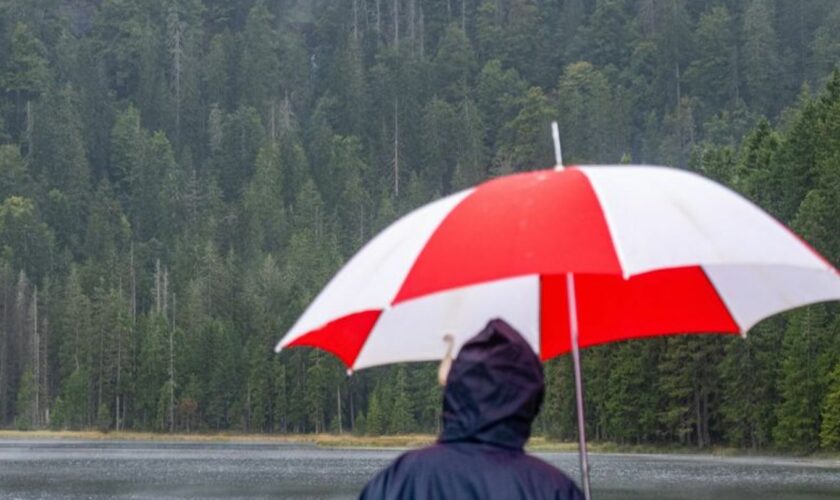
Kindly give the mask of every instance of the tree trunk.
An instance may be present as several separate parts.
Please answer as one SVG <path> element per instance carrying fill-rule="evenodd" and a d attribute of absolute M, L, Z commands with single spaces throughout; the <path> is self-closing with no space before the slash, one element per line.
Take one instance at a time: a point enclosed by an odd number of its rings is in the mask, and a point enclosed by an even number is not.
<path fill-rule="evenodd" d="M 419 56 L 421 60 L 424 59 L 425 50 L 424 49 L 425 34 L 424 31 L 424 17 L 422 3 L 419 8 Z"/>
<path fill-rule="evenodd" d="M 136 279 L 134 261 L 134 250 L 133 239 L 130 243 L 130 258 L 131 302 L 130 309 L 132 324 L 132 329 L 136 323 L 136 309 L 137 311 L 136 302 Z"/>
<path fill-rule="evenodd" d="M 156 259 L 154 280 L 155 286 L 155 312 L 160 313 L 162 309 L 161 298 L 161 285 L 160 260 Z"/>
<path fill-rule="evenodd" d="M 173 330 L 170 327 L 169 332 L 169 347 L 170 353 L 169 360 L 170 390 L 170 401 L 169 416 L 170 420 L 169 425 L 169 433 L 174 432 L 174 391 L 175 383 L 174 360 Z"/>
<path fill-rule="evenodd" d="M 695 380 L 694 397 L 695 421 L 695 427 L 697 440 L 697 444 L 698 448 L 703 448 L 703 441 L 702 420 L 700 404 L 700 393 Z"/>
<path fill-rule="evenodd" d="M 399 49 L 399 41 L 400 37 L 399 30 L 400 25 L 399 10 L 399 6 L 400 0 L 393 0 L 393 6 L 394 28 L 394 45 L 397 50 Z"/>
<path fill-rule="evenodd" d="M 381 28 L 381 0 L 375 0 L 376 25 L 375 25 L 377 36 L 377 44 L 381 42 L 382 35 Z"/>
<path fill-rule="evenodd" d="M 42 411 L 45 414 L 41 424 L 48 427 L 50 423 L 50 390 L 49 363 L 49 328 L 48 317 L 44 317 L 42 328 L 42 346 L 43 356 L 42 355 L 43 365 L 42 373 L 43 381 L 43 401 L 44 407 Z M 47 316 L 49 313 L 49 308 L 47 311 Z"/>
<path fill-rule="evenodd" d="M 121 373 L 121 332 L 118 338 L 117 363 L 117 376 L 115 396 L 115 429 L 118 433 L 120 431 L 121 417 L 120 411 Z"/>
<path fill-rule="evenodd" d="M 409 0 L 408 23 L 410 44 L 412 52 L 415 50 L 416 28 L 416 0 Z"/>
<path fill-rule="evenodd" d="M 168 268 L 164 268 L 163 274 L 162 295 L 162 304 L 163 308 L 162 312 L 165 319 L 167 319 L 166 323 L 169 324 L 168 317 Z"/>
<path fill-rule="evenodd" d="M 34 116 L 32 112 L 31 100 L 26 100 L 26 120 L 25 129 L 27 148 L 26 158 L 28 159 L 31 158 L 34 151 Z"/>
<path fill-rule="evenodd" d="M 398 115 L 399 117 L 398 101 L 395 96 L 394 105 L 394 154 L 393 158 L 394 174 L 394 189 L 395 197 L 399 197 L 399 126 Z"/>
<path fill-rule="evenodd" d="M 357 4 L 358 0 L 352 0 L 353 20 L 353 33 L 354 41 L 358 41 L 358 8 Z"/>
<path fill-rule="evenodd" d="M 35 386 L 35 391 L 33 401 L 33 420 L 32 424 L 36 427 L 40 425 L 40 394 L 41 390 L 40 353 L 41 348 L 38 327 L 38 291 L 36 286 L 33 292 L 32 304 L 33 314 L 33 378 Z"/>
<path fill-rule="evenodd" d="M 5 279 L 2 268 L 0 268 L 0 288 L 2 288 L 3 299 L 2 306 L 3 316 L 0 325 L 0 425 L 4 425 L 7 411 L 8 379 L 8 348 L 7 344 L 8 338 L 7 334 L 8 326 L 8 288 Z"/>
<path fill-rule="evenodd" d="M 349 409 L 350 413 L 350 430 L 355 432 L 355 422 L 354 397 L 354 393 L 352 389 L 352 376 L 348 380 Z"/>
<path fill-rule="evenodd" d="M 677 109 L 680 109 L 681 105 L 681 84 L 680 67 L 678 62 L 675 62 L 675 70 L 676 92 L 676 97 Z"/>
<path fill-rule="evenodd" d="M 104 376 L 104 330 L 100 324 L 99 333 L 99 359 L 98 382 L 97 402 L 96 403 L 95 414 L 98 413 L 99 408 L 102 403 L 103 382 Z"/>
<path fill-rule="evenodd" d="M 342 415 L 341 398 L 341 394 L 340 385 L 338 385 L 336 389 L 337 403 L 337 408 L 338 430 L 339 434 L 343 434 L 342 423 Z"/>

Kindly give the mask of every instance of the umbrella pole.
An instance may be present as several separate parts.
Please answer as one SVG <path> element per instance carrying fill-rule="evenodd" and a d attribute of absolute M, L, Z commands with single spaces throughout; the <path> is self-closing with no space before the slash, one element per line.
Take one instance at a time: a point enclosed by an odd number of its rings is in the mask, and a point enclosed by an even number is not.
<path fill-rule="evenodd" d="M 585 500 L 591 500 L 591 491 L 589 473 L 589 467 L 585 433 L 585 422 L 583 398 L 582 378 L 578 336 L 578 324 L 574 273 L 566 273 L 567 291 L 570 336 L 574 368 L 576 400 L 579 441 L 579 452 L 582 484 Z"/>

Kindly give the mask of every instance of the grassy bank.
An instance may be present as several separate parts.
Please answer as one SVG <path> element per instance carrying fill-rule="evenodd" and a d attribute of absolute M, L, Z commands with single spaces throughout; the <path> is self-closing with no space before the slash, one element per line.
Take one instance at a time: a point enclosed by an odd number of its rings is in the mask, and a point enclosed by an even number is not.
<path fill-rule="evenodd" d="M 104 433 L 96 430 L 71 431 L 67 430 L 58 431 L 42 430 L 25 431 L 13 430 L 0 430 L 0 439 L 45 439 L 68 440 L 101 440 L 203 442 L 273 443 L 284 444 L 309 444 L 326 447 L 382 447 L 407 448 L 423 446 L 432 443 L 435 439 L 434 435 L 420 434 L 385 436 L 357 436 L 350 434 L 288 434 L 284 435 L 272 434 L 210 433 L 160 433 L 125 431 Z"/>
<path fill-rule="evenodd" d="M 30 431 L 8 430 L 0 430 L 0 439 L 105 440 L 180 442 L 207 442 L 301 444 L 335 448 L 415 448 L 434 443 L 436 436 L 429 434 L 392 435 L 382 436 L 358 436 L 350 434 L 254 434 L 232 433 L 175 433 L 177 434 L 126 431 L 105 433 L 94 430 L 72 431 L 60 431 L 38 430 Z M 717 447 L 709 449 L 700 449 L 692 447 L 653 445 L 622 445 L 606 442 L 593 442 L 588 445 L 590 453 L 670 454 L 687 454 L 729 456 L 749 456 L 753 455 L 787 457 L 806 457 L 815 459 L 840 460 L 840 454 L 836 453 L 820 452 L 806 455 L 762 450 L 757 453 L 747 449 Z M 543 452 L 576 452 L 578 448 L 577 442 L 560 442 L 547 440 L 545 437 L 537 436 L 531 439 L 527 445 L 528 451 Z"/>

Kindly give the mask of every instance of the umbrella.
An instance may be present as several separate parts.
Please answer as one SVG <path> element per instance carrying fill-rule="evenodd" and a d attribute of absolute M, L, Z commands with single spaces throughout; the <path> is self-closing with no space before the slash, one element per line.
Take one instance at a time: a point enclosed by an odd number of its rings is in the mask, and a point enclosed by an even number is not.
<path fill-rule="evenodd" d="M 491 318 L 501 317 L 518 329 L 543 360 L 571 352 L 574 358 L 583 485 L 587 498 L 589 490 L 578 348 L 635 338 L 669 334 L 714 332 L 742 335 L 763 318 L 804 304 L 840 299 L 840 275 L 832 265 L 787 228 L 740 195 L 695 173 L 664 167 L 618 165 L 563 167 L 559 167 L 500 177 L 425 205 L 392 224 L 367 244 L 333 278 L 278 344 L 276 350 L 294 346 L 313 346 L 333 353 L 351 370 L 389 363 L 441 359 L 449 347 L 444 337 L 452 339 L 455 350 Z"/>

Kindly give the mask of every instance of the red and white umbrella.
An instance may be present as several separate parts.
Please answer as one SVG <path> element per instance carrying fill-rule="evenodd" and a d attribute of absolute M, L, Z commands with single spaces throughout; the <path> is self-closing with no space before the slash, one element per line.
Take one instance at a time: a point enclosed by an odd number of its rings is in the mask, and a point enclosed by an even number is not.
<path fill-rule="evenodd" d="M 543 360 L 572 351 L 574 361 L 582 479 L 585 497 L 590 499 L 579 348 L 615 341 L 677 333 L 743 334 L 765 317 L 809 303 L 840 299 L 840 273 L 791 231 L 737 193 L 695 174 L 670 168 L 642 166 L 598 166 L 538 171 L 501 177 L 426 205 L 392 224 L 358 252 L 330 282 L 275 348 L 312 345 L 337 355 L 351 370 L 388 363 L 441 359 L 447 352 L 451 335 L 456 350 L 491 318 L 501 317 L 518 329 Z"/>
<path fill-rule="evenodd" d="M 580 348 L 613 341 L 675 333 L 714 332 L 743 335 L 764 317 L 806 304 L 840 298 L 840 276 L 835 268 L 784 226 L 735 192 L 691 172 L 661 167 L 637 166 L 593 166 L 529 172 L 497 178 L 431 203 L 399 219 L 360 250 L 330 282 L 278 344 L 276 350 L 291 346 L 314 346 L 336 354 L 351 370 L 395 362 L 440 359 L 446 353 L 445 333 L 454 336 L 456 349 L 493 317 L 501 317 L 517 328 L 544 360 L 571 351 L 569 301 L 575 298 Z"/>

